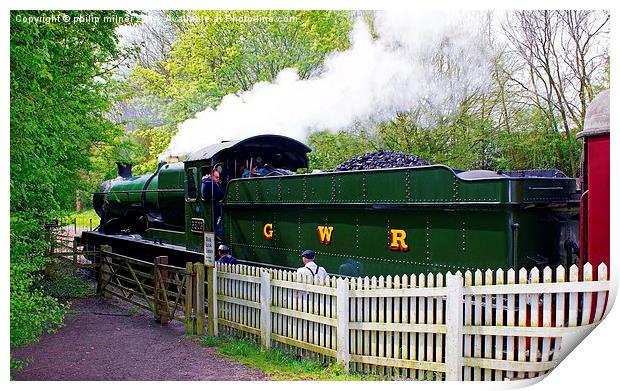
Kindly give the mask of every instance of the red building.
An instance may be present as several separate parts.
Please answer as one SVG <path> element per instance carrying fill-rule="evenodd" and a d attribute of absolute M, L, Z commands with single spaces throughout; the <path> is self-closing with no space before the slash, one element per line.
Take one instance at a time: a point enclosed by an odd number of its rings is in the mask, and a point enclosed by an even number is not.
<path fill-rule="evenodd" d="M 582 188 L 580 226 L 580 258 L 582 263 L 589 262 L 593 267 L 596 279 L 597 269 L 601 263 L 606 263 L 609 271 L 610 259 L 610 150 L 609 89 L 602 92 L 593 100 L 588 108 L 584 124 L 584 130 L 576 136 L 583 139 L 583 148 L 581 172 L 581 184 Z"/>

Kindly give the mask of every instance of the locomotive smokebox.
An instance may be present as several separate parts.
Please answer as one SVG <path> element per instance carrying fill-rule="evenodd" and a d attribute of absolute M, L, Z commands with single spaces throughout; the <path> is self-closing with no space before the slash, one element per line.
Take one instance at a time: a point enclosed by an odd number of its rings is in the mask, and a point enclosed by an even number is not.
<path fill-rule="evenodd" d="M 581 245 L 580 256 L 582 263 L 588 262 L 592 264 L 596 276 L 598 266 L 604 262 L 609 268 L 610 250 L 610 149 L 609 90 L 604 90 L 591 103 L 587 110 L 583 131 L 578 133 L 577 137 L 583 138 L 583 148 L 581 174 L 582 195 L 580 205 L 580 239 Z"/>

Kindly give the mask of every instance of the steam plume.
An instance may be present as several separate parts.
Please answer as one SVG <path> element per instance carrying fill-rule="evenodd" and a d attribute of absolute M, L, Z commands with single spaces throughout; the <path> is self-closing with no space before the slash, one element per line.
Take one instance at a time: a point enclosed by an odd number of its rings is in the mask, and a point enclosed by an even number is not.
<path fill-rule="evenodd" d="M 484 89 L 488 83 L 490 58 L 479 15 L 470 13 L 450 14 L 443 12 L 417 12 L 413 13 L 393 12 L 381 12 L 376 14 L 375 27 L 378 38 L 373 40 L 367 24 L 360 19 L 356 21 L 351 37 L 352 46 L 348 50 L 331 54 L 326 58 L 322 73 L 305 80 L 300 80 L 295 69 L 283 69 L 272 83 L 262 82 L 255 84 L 251 90 L 226 96 L 215 110 L 208 108 L 180 125 L 178 134 L 172 138 L 169 148 L 161 157 L 172 155 L 182 156 L 205 146 L 225 140 L 241 139 L 258 134 L 281 134 L 303 141 L 309 132 L 315 130 L 344 130 L 356 123 L 372 123 L 391 119 L 399 112 L 416 110 L 421 113 L 420 120 L 428 124 L 435 118 L 449 116 L 463 99 L 475 92 Z"/>

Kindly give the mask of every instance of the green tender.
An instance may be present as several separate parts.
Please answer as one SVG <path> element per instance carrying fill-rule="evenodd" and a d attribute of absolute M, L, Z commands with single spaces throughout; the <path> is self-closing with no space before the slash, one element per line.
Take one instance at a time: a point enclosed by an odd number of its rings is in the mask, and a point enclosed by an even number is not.
<path fill-rule="evenodd" d="M 551 264 L 567 263 L 560 244 L 565 217 L 579 213 L 575 201 L 576 180 L 569 178 L 518 178 L 498 177 L 479 179 L 461 179 L 449 166 L 432 166 L 365 171 L 341 172 L 234 180 L 229 183 L 224 204 L 225 241 L 231 246 L 237 258 L 300 268 L 299 253 L 308 247 L 316 251 L 318 262 L 330 272 L 351 275 L 376 275 L 421 273 L 479 269 L 514 268 L 533 266 L 537 260 L 545 259 Z M 406 231 L 407 251 L 391 250 L 389 229 L 397 229 Z M 320 243 L 317 226 L 333 227 L 330 243 Z M 264 224 L 273 224 L 273 237 L 268 241 L 263 235 Z"/>

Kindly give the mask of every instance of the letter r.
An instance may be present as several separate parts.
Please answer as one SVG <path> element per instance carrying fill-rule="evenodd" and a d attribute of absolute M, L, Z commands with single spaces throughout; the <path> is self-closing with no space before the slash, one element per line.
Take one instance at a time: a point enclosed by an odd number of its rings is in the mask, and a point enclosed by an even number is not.
<path fill-rule="evenodd" d="M 390 229 L 389 233 L 390 237 L 390 246 L 389 246 L 391 250 L 400 251 L 408 251 L 409 247 L 406 243 L 406 237 L 407 235 L 405 230 L 397 229 Z"/>

